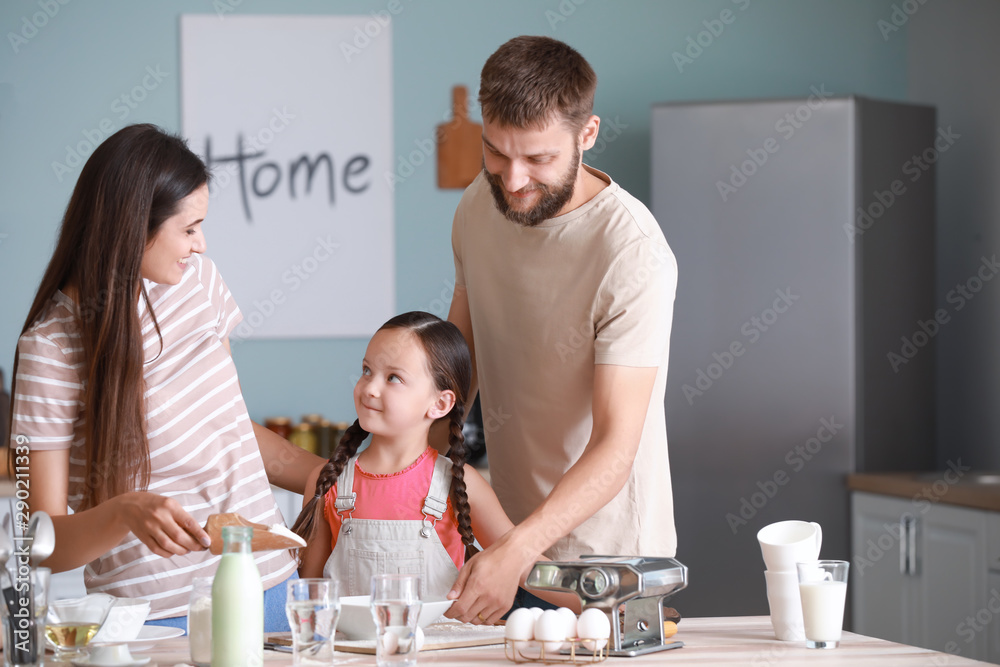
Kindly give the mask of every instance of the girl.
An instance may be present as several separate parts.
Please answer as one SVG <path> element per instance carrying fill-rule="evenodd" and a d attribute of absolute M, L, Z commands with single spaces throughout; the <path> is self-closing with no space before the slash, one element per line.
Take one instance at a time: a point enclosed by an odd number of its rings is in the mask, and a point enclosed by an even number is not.
<path fill-rule="evenodd" d="M 15 355 L 11 454 L 28 450 L 31 476 L 30 510 L 50 513 L 56 530 L 56 549 L 44 564 L 57 572 L 88 564 L 83 578 L 88 590 L 151 600 L 154 623 L 184 627 L 192 578 L 214 573 L 218 559 L 205 551 L 209 538 L 201 527 L 209 514 L 239 511 L 253 521 L 271 523 L 282 521 L 267 482 L 299 492 L 323 462 L 254 423 L 249 418 L 229 349 L 228 335 L 241 320 L 240 312 L 214 264 L 200 255 L 207 249 L 201 225 L 207 214 L 209 174 L 203 162 L 179 139 L 151 125 L 133 125 L 116 132 L 96 149 L 83 168 L 65 213 L 56 247 L 25 321 Z M 267 591 L 268 629 L 287 629 L 282 582 L 295 574 L 295 561 L 285 552 L 261 552 L 256 561 Z"/>
<path fill-rule="evenodd" d="M 476 539 L 486 548 L 513 527 L 488 483 L 475 469 L 465 464 L 466 451 L 462 431 L 465 406 L 471 381 L 471 361 L 465 341 L 457 327 L 426 312 L 411 312 L 392 318 L 373 335 L 362 363 L 362 374 L 353 391 L 357 417 L 318 476 L 314 491 L 292 529 L 309 542 L 301 552 L 300 577 L 324 576 L 340 580 L 345 595 L 368 595 L 371 575 L 385 571 L 421 574 L 423 600 L 445 599 Z M 450 447 L 447 458 L 428 445 L 430 427 L 438 420 L 447 420 Z M 574 596 L 549 595 L 554 603 L 580 605 Z M 371 444 L 358 455 L 359 446 L 371 433 Z"/>

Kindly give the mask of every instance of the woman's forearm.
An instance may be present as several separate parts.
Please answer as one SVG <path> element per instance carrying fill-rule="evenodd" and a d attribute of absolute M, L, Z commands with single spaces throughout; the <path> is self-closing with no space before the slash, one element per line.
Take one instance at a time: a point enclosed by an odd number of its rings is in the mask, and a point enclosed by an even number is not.
<path fill-rule="evenodd" d="M 93 508 L 79 513 L 52 517 L 56 533 L 55 551 L 42 565 L 49 568 L 54 572 L 61 572 L 79 567 L 106 553 L 119 544 L 129 531 L 128 527 L 119 521 L 116 516 L 114 498 Z"/>
<path fill-rule="evenodd" d="M 201 525 L 176 500 L 148 492 L 130 492 L 115 497 L 91 509 L 72 515 L 53 516 L 57 537 L 56 552 L 44 564 L 57 572 L 78 567 L 110 551 L 130 535 L 142 543 L 155 555 L 166 558 L 176 555 L 184 555 L 192 551 L 204 551 L 210 544 L 210 538 Z"/>

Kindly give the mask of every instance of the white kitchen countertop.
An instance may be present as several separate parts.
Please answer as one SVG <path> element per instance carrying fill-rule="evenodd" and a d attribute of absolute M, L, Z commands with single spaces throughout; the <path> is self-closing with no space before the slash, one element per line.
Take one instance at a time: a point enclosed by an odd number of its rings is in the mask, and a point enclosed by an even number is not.
<path fill-rule="evenodd" d="M 822 665 L 834 667 L 898 667 L 939 665 L 953 667 L 989 664 L 960 657 L 844 632 L 840 647 L 832 650 L 807 649 L 803 642 L 783 642 L 775 640 L 769 618 L 759 617 L 686 618 L 679 625 L 679 632 L 671 639 L 685 642 L 684 648 L 633 658 L 609 658 L 605 663 L 618 665 L 725 666 L 752 667 L 756 665 Z M 503 646 L 421 652 L 417 665 L 512 665 L 504 657 Z M 134 654 L 138 656 L 153 656 L 150 664 L 162 667 L 190 664 L 186 637 L 162 641 L 151 651 Z M 361 655 L 337 652 L 337 665 L 375 665 L 375 655 Z M 292 665 L 291 654 L 265 651 L 265 663 L 272 665 Z"/>

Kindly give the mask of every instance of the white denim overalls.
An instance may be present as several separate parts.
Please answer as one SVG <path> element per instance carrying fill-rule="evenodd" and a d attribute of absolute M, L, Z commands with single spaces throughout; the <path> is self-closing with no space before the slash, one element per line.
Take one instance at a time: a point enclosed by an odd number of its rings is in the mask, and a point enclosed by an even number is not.
<path fill-rule="evenodd" d="M 422 508 L 423 520 L 386 520 L 354 519 L 351 515 L 355 508 L 357 494 L 352 490 L 357 455 L 349 460 L 337 481 L 336 511 L 343 518 L 336 545 L 324 567 L 324 577 L 340 580 L 341 595 L 371 595 L 371 575 L 388 573 L 417 574 L 421 576 L 421 598 L 425 600 L 444 600 L 457 577 L 458 569 L 440 540 L 434 525 L 446 511 L 451 482 L 452 461 L 444 455 L 438 455 L 428 492 Z"/>

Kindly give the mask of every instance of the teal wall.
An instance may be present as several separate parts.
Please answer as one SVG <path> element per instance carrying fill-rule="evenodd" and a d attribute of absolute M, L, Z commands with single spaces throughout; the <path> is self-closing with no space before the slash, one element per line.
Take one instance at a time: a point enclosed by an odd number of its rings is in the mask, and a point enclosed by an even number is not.
<path fill-rule="evenodd" d="M 452 85 L 467 84 L 474 99 L 481 64 L 503 41 L 520 34 L 548 34 L 572 44 L 591 62 L 600 77 L 595 111 L 608 122 L 616 120 L 622 133 L 586 161 L 607 172 L 641 200 L 649 202 L 649 107 L 657 101 L 804 96 L 820 84 L 833 93 L 905 100 L 907 91 L 907 27 L 883 37 L 876 23 L 891 16 L 890 0 L 656 0 L 440 1 L 399 0 L 403 9 L 393 20 L 395 152 L 404 157 L 447 116 Z M 390 1 L 250 0 L 178 0 L 174 1 L 96 0 L 4 0 L 0 8 L 0 329 L 0 366 L 9 373 L 18 332 L 48 258 L 79 167 L 58 181 L 51 162 L 65 160 L 66 149 L 109 118 L 116 129 L 131 122 L 151 122 L 176 131 L 180 125 L 179 16 L 183 13 L 216 13 L 216 7 L 234 6 L 231 14 L 369 14 L 385 9 Z M 367 343 L 363 340 L 244 341 L 233 348 L 252 417 L 318 412 L 335 419 L 353 419 L 351 383 Z M 396 189 L 397 306 L 399 310 L 424 309 L 445 315 L 453 276 L 449 225 L 461 192 L 436 189 L 434 162 L 426 163 Z M 147 67 L 159 68 L 168 75 L 123 121 L 112 102 L 141 82 Z M 671 54 L 681 51 L 725 9 L 730 22 L 696 58 L 679 72 Z M 15 50 L 10 37 L 47 6 L 54 15 Z M 205 231 L 212 244 L 211 210 Z M 329 317 L 351 317 L 349 312 L 330 312 Z M 679 258 L 681 270 L 695 258 Z"/>

